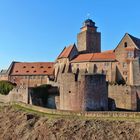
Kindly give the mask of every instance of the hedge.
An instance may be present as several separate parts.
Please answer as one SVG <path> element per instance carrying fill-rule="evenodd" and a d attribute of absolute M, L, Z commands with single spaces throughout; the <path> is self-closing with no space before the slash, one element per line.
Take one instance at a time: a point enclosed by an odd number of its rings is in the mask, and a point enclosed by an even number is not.
<path fill-rule="evenodd" d="M 8 95 L 8 94 L 16 85 L 8 81 L 0 81 L 0 94 L 4 95 Z"/>

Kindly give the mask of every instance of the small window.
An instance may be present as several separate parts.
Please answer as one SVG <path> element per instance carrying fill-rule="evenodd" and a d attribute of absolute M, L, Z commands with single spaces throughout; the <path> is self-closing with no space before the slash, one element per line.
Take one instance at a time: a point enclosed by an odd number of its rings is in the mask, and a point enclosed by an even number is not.
<path fill-rule="evenodd" d="M 43 71 L 45 73 L 48 71 Z"/>
<path fill-rule="evenodd" d="M 25 71 L 28 73 L 29 73 L 29 71 Z"/>
<path fill-rule="evenodd" d="M 34 68 L 34 66 L 30 67 L 33 68 Z"/>
<path fill-rule="evenodd" d="M 129 59 L 130 58 L 133 58 L 134 56 L 134 52 L 132 51 L 128 51 L 127 55 Z"/>
<path fill-rule="evenodd" d="M 124 45 L 125 49 L 128 45 L 127 42 L 125 42 Z"/>
<path fill-rule="evenodd" d="M 68 92 L 71 93 L 71 91 Z"/>
<path fill-rule="evenodd" d="M 26 66 L 23 66 L 23 68 L 26 68 Z"/>
<path fill-rule="evenodd" d="M 123 68 L 126 68 L 127 67 L 127 63 L 124 62 L 123 64 Z"/>
<path fill-rule="evenodd" d="M 36 69 L 35 71 L 32 72 L 36 73 Z"/>
<path fill-rule="evenodd" d="M 18 69 L 17 71 L 14 72 L 18 73 Z"/>
<path fill-rule="evenodd" d="M 40 66 L 40 68 L 45 68 L 42 66 Z"/>

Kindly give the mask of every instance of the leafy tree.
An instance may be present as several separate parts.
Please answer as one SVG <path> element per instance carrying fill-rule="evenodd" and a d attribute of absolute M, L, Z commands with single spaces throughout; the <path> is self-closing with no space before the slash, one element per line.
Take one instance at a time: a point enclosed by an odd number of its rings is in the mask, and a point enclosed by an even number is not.
<path fill-rule="evenodd" d="M 8 95 L 8 94 L 16 85 L 8 81 L 0 81 L 0 94 L 4 95 Z"/>

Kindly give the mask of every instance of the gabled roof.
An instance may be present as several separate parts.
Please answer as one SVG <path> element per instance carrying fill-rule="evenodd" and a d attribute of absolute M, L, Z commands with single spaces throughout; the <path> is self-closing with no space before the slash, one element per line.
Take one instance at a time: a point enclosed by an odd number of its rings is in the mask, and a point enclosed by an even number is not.
<path fill-rule="evenodd" d="M 140 39 L 133 36 L 127 33 L 125 33 L 125 34 L 117 46 L 114 50 L 116 50 L 124 38 L 127 36 L 130 38 L 133 43 L 135 48 L 140 49 Z"/>
<path fill-rule="evenodd" d="M 76 58 L 71 61 L 72 62 L 92 62 L 96 61 L 94 62 L 101 61 L 99 62 L 104 61 L 102 62 L 109 61 L 116 61 L 115 54 L 114 52 L 107 52 L 109 53 L 105 52 L 101 52 L 103 53 L 96 53 L 82 54 L 78 55 Z"/>
<path fill-rule="evenodd" d="M 75 44 L 71 45 L 67 47 L 65 47 L 58 57 L 57 59 L 64 58 L 68 58 L 70 54 L 72 51 L 72 50 L 75 46 Z"/>
<path fill-rule="evenodd" d="M 129 34 L 128 33 L 129 36 L 135 44 L 136 45 L 139 50 L 140 48 L 140 39 L 133 36 Z"/>
<path fill-rule="evenodd" d="M 54 63 L 52 62 L 32 62 L 34 63 L 30 62 L 14 62 L 12 65 L 10 72 L 10 75 L 53 75 L 54 69 Z"/>

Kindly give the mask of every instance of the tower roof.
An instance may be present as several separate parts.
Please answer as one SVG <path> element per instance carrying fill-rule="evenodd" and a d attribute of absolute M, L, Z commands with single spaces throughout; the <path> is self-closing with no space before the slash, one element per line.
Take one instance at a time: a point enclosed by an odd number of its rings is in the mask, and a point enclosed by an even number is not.
<path fill-rule="evenodd" d="M 86 26 L 93 27 L 97 27 L 95 25 L 95 21 L 94 23 L 91 19 L 87 19 L 85 20 L 83 25 Z"/>

